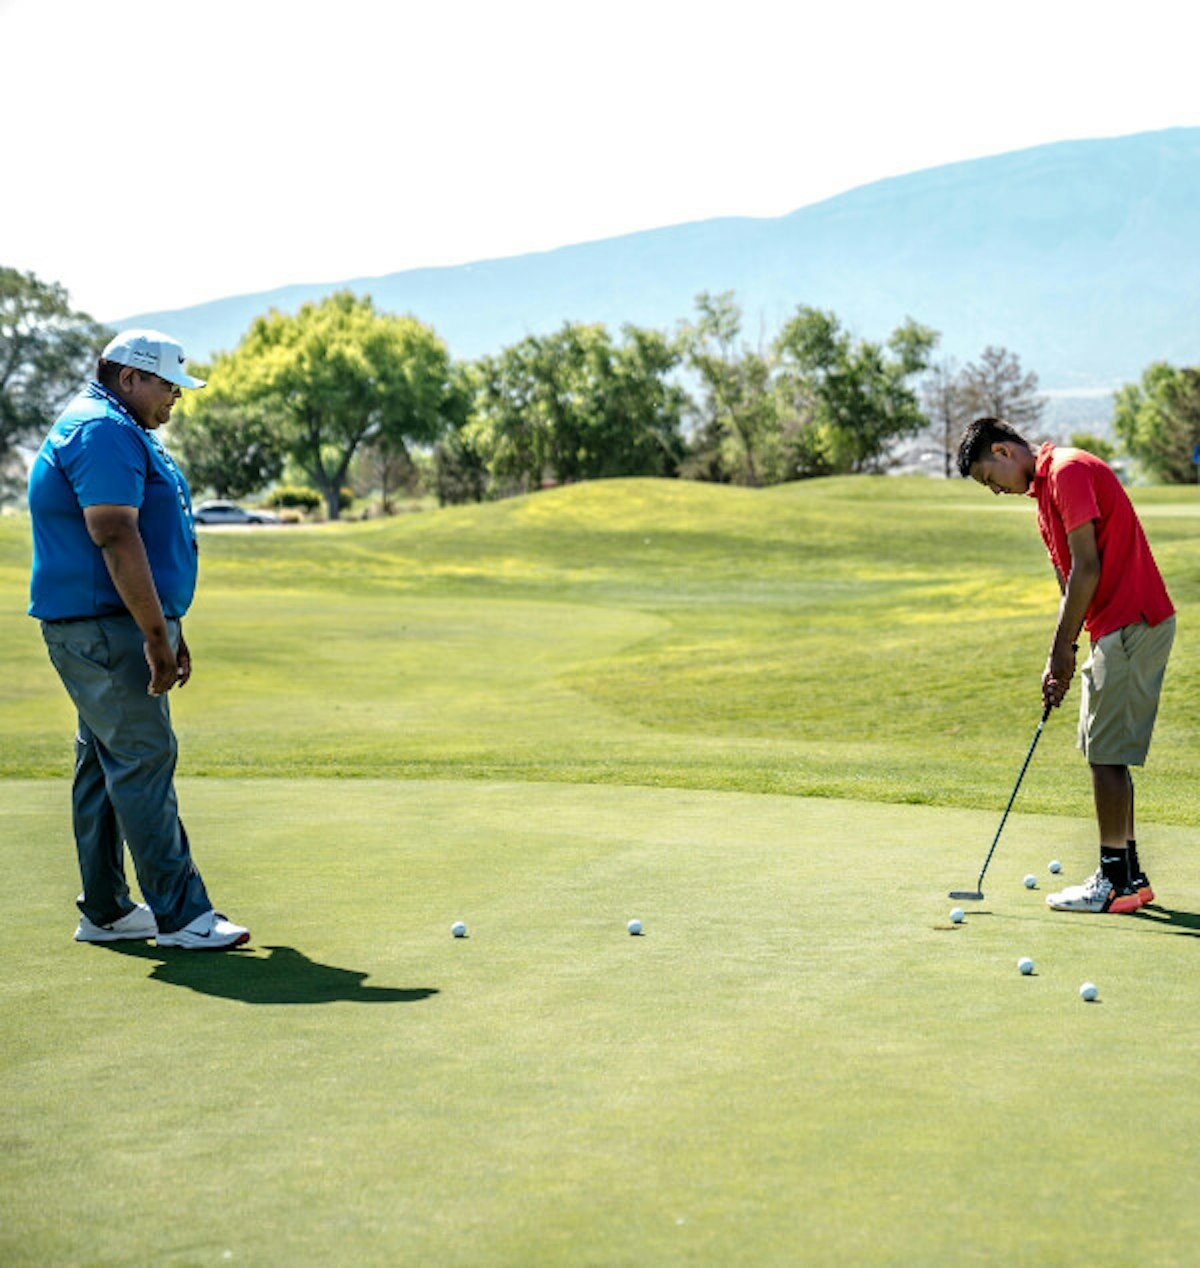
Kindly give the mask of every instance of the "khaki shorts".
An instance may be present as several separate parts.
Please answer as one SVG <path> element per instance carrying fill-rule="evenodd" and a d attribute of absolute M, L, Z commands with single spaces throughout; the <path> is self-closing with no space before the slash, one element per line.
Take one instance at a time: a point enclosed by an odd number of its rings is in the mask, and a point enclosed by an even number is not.
<path fill-rule="evenodd" d="M 1144 766 L 1154 726 L 1165 670 L 1175 634 L 1176 620 L 1173 616 L 1153 627 L 1143 622 L 1127 625 L 1091 644 L 1091 654 L 1081 670 L 1082 688 L 1078 744 L 1091 765 Z"/>

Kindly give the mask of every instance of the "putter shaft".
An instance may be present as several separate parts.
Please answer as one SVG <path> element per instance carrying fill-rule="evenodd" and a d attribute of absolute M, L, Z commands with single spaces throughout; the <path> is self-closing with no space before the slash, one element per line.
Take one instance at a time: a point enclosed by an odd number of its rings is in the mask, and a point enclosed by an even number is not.
<path fill-rule="evenodd" d="M 950 898 L 975 901 L 983 899 L 982 881 L 989 865 L 1004 826 L 1051 710 L 1052 705 L 1046 704 L 1028 752 L 1013 789 L 991 846 L 986 857 L 977 882 L 976 892 L 954 891 L 949 894 Z"/>

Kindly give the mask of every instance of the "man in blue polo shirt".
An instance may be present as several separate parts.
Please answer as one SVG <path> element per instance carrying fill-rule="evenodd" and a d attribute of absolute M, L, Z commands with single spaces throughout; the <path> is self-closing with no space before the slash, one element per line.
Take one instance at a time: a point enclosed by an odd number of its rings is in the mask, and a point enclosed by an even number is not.
<path fill-rule="evenodd" d="M 250 932 L 215 912 L 195 865 L 178 811 L 173 781 L 177 750 L 166 693 L 191 678 L 191 657 L 180 626 L 197 584 L 197 548 L 188 485 L 154 431 L 166 423 L 183 387 L 202 388 L 205 383 L 186 374 L 180 344 L 156 331 L 127 331 L 114 338 L 102 352 L 95 380 L 70 402 L 48 434 L 31 469 L 28 500 L 34 532 L 30 614 L 40 620 L 49 655 L 79 714 L 72 799 L 74 831 L 83 886 L 76 940 L 92 943 L 155 937 L 159 946 L 220 950 L 246 942 Z M 124 876 L 124 845 L 129 847 L 145 903 L 134 903 Z"/>

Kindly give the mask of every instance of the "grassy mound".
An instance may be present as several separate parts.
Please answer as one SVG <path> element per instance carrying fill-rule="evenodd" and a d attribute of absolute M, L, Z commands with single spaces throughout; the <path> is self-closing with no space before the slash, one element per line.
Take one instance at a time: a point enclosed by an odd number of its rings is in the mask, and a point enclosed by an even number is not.
<path fill-rule="evenodd" d="M 364 775 L 521 778 L 797 793 L 940 804 L 990 804 L 1009 786 L 1039 715 L 1038 685 L 1058 595 L 1026 500 L 995 499 L 961 482 L 856 477 L 757 491 L 665 481 L 614 481 L 571 487 L 508 502 L 377 522 L 301 530 L 204 533 L 201 589 L 188 632 L 197 664 L 195 685 L 173 698 L 186 773 L 213 775 Z M 1188 649 L 1187 616 L 1200 590 L 1196 550 L 1200 505 L 1190 489 L 1140 491 L 1136 499 L 1182 619 L 1144 793 L 1157 818 L 1196 823 L 1200 812 L 1189 792 L 1200 741 L 1189 720 L 1200 697 L 1200 660 Z M 0 656 L 11 669 L 0 689 L 0 775 L 59 775 L 67 769 L 70 711 L 48 666 L 34 624 L 21 616 L 27 573 L 26 527 L 11 519 L 0 524 Z M 1074 747 L 1074 710 L 1054 718 L 1023 797 L 1028 808 L 1086 814 L 1089 796 Z"/>

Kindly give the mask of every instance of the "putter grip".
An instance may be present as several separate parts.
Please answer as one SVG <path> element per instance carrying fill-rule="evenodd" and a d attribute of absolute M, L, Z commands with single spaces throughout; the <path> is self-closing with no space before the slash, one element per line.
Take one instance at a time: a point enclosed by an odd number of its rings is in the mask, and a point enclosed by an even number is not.
<path fill-rule="evenodd" d="M 1045 706 L 1042 720 L 1043 724 L 1048 720 L 1052 707 L 1051 705 L 1047 704 Z M 1079 647 L 1078 643 L 1072 643 L 1072 649 L 1073 653 L 1078 653 Z"/>

